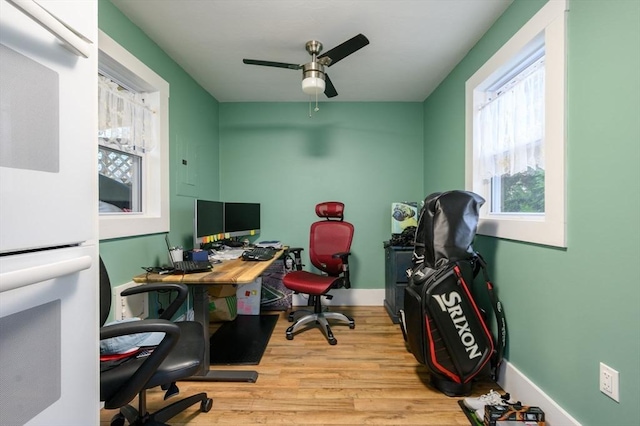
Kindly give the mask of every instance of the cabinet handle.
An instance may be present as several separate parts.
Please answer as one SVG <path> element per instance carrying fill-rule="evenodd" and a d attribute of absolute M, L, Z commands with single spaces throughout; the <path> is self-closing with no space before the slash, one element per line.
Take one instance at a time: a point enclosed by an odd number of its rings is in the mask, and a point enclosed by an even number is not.
<path fill-rule="evenodd" d="M 24 269 L 0 274 L 0 293 L 11 290 L 35 284 L 49 280 L 77 273 L 91 267 L 92 259 L 90 256 L 83 256 L 73 259 L 65 260 Z"/>
<path fill-rule="evenodd" d="M 84 36 L 58 18 L 34 0 L 5 0 L 11 4 L 55 36 L 63 43 L 66 48 L 76 55 L 88 58 L 91 51 L 89 45 L 93 43 Z"/>

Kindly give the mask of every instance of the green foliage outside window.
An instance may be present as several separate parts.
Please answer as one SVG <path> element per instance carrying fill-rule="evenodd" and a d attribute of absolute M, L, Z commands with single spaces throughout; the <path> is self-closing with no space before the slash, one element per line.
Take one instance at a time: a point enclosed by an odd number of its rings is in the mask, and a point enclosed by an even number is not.
<path fill-rule="evenodd" d="M 501 177 L 501 194 L 502 206 L 501 211 L 507 213 L 545 213 L 544 199 L 545 191 L 544 180 L 545 174 L 543 169 L 533 169 L 529 168 L 526 172 L 523 172 L 512 175 L 505 175 Z"/>

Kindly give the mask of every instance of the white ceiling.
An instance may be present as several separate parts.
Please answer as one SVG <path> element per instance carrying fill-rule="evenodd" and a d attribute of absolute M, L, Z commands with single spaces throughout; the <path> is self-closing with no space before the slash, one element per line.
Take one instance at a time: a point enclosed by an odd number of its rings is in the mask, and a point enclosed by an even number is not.
<path fill-rule="evenodd" d="M 326 70 L 339 95 L 329 100 L 322 95 L 321 101 L 423 101 L 468 52 L 513 0 L 179 0 L 111 0 L 115 5 L 203 87 L 220 102 L 281 101 L 308 101 L 310 97 L 301 91 L 302 71 L 242 64 L 243 58 L 300 64 L 309 62 L 310 57 L 304 47 L 306 42 L 313 39 L 322 42 L 325 52 L 361 32 L 369 39 L 370 44 Z"/>

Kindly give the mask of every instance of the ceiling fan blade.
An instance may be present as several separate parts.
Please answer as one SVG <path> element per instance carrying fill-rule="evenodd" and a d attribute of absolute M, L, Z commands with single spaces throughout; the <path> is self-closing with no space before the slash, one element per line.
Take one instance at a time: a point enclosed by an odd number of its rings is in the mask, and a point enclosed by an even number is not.
<path fill-rule="evenodd" d="M 324 92 L 327 97 L 327 98 L 331 98 L 337 96 L 338 94 L 335 88 L 328 75 L 328 74 L 325 73 L 325 90 Z"/>
<path fill-rule="evenodd" d="M 265 61 L 261 60 L 247 59 L 243 59 L 243 63 L 252 65 L 256 65 L 274 67 L 284 68 L 298 70 L 302 68 L 302 66 L 297 64 L 284 63 L 280 62 Z"/>
<path fill-rule="evenodd" d="M 328 51 L 318 57 L 320 59 L 326 57 L 331 58 L 331 63 L 327 66 L 331 66 L 360 49 L 364 47 L 369 44 L 369 40 L 362 34 L 358 34 L 358 35 L 350 39 Z"/>

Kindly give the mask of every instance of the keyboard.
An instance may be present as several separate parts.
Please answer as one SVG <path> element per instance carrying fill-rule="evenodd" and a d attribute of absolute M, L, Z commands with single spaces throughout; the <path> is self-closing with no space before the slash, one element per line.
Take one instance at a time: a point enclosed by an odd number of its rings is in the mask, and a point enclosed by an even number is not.
<path fill-rule="evenodd" d="M 211 270 L 212 266 L 209 262 L 205 261 L 181 261 L 173 263 L 174 273 L 190 273 L 207 272 Z"/>
<path fill-rule="evenodd" d="M 244 251 L 242 255 L 242 260 L 253 261 L 267 261 L 272 259 L 279 250 L 269 247 L 257 247 L 252 249 Z"/>

